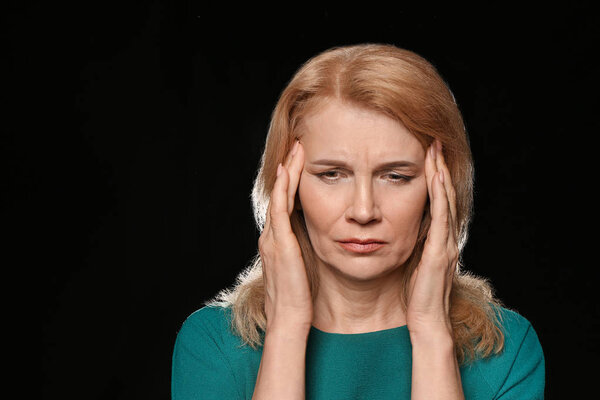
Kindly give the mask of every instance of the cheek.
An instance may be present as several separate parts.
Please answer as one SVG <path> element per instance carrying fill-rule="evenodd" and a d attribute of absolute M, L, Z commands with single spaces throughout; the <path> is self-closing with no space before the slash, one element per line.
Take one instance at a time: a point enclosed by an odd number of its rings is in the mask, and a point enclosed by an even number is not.
<path fill-rule="evenodd" d="M 298 195 L 308 229 L 315 228 L 319 230 L 326 230 L 329 225 L 334 221 L 339 211 L 338 209 L 341 202 L 337 201 L 332 201 L 332 195 L 335 196 L 335 192 L 326 190 L 323 186 L 316 182 L 310 176 L 300 180 L 298 191 Z"/>
<path fill-rule="evenodd" d="M 399 193 L 394 197 L 393 201 L 386 202 L 386 206 L 383 211 L 401 237 L 416 237 L 424 214 L 428 196 L 425 182 L 423 179 L 423 184 L 412 185 L 410 189 Z"/>

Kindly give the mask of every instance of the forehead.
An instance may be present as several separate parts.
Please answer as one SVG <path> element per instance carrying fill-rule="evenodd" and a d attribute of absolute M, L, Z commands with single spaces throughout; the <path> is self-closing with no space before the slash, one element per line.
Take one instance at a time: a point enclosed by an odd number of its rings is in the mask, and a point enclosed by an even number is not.
<path fill-rule="evenodd" d="M 415 136 L 406 129 L 402 123 L 382 113 L 338 101 L 331 101 L 326 103 L 304 119 L 300 139 L 304 146 L 307 159 L 324 156 L 331 157 L 335 156 L 339 157 L 379 161 L 383 158 L 401 158 L 416 162 L 424 158 L 424 151 L 422 145 Z"/>

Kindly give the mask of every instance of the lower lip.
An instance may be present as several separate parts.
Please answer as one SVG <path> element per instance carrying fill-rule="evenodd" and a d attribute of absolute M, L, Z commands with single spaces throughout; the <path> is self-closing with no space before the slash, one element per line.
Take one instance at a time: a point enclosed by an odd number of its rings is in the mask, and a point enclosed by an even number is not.
<path fill-rule="evenodd" d="M 352 252 L 359 253 L 368 253 L 373 252 L 379 249 L 384 246 L 384 243 L 368 243 L 362 244 L 350 242 L 340 242 L 340 245 L 347 250 Z"/>

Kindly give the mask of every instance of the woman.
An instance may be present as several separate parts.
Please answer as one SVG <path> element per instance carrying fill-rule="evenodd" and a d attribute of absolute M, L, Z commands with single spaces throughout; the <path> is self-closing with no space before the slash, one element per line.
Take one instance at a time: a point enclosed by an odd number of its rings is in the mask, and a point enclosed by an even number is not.
<path fill-rule="evenodd" d="M 172 395 L 174 399 L 351 399 L 543 399 L 544 356 L 536 333 L 524 317 L 501 306 L 487 282 L 460 269 L 460 253 L 465 243 L 472 202 L 472 160 L 463 121 L 452 94 L 431 64 L 412 52 L 387 45 L 368 44 L 331 49 L 306 62 L 286 87 L 275 108 L 253 194 L 255 216 L 261 232 L 257 257 L 231 290 L 226 290 L 186 320 L 178 334 L 173 357 Z"/>

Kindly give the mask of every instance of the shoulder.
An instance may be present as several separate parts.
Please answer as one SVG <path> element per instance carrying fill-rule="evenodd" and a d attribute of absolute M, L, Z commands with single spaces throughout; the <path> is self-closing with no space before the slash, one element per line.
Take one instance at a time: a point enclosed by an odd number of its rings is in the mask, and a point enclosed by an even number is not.
<path fill-rule="evenodd" d="M 510 352 L 510 350 L 517 350 L 520 344 L 525 337 L 532 332 L 535 333 L 535 330 L 529 320 L 519 313 L 517 311 L 503 307 L 496 307 L 496 313 L 498 320 L 499 326 L 504 335 L 504 348 Z"/>
<path fill-rule="evenodd" d="M 530 321 L 516 311 L 501 307 L 498 311 L 500 327 L 504 335 L 504 345 L 498 361 L 503 361 L 507 363 L 513 363 L 517 359 L 525 358 L 544 363 L 543 350 L 536 331 Z"/>
<path fill-rule="evenodd" d="M 500 352 L 487 358 L 475 362 L 472 368 L 478 371 L 496 397 L 503 396 L 508 399 L 513 398 L 509 393 L 516 398 L 543 398 L 543 393 L 545 381 L 545 370 L 543 350 L 536 332 L 530 321 L 516 311 L 499 306 L 496 311 L 500 328 L 504 336 L 504 343 Z"/>
<path fill-rule="evenodd" d="M 229 307 L 212 305 L 207 305 L 193 312 L 187 317 L 182 326 L 185 327 L 189 326 L 196 327 L 200 327 L 216 329 L 223 328 L 224 325 L 229 325 L 231 320 L 231 308 Z"/>
<path fill-rule="evenodd" d="M 240 374 L 240 357 L 236 353 L 236 348 L 240 340 L 234 335 L 231 326 L 231 312 L 228 307 L 214 306 L 206 306 L 189 315 L 182 324 L 178 332 L 173 352 L 171 386 L 173 399 L 183 400 L 201 398 L 206 399 L 243 398 L 245 377 Z"/>
<path fill-rule="evenodd" d="M 232 340 L 234 335 L 231 326 L 231 311 L 230 307 L 218 306 L 210 305 L 212 306 L 205 306 L 193 312 L 186 318 L 177 334 L 177 340 L 185 343 L 189 346 L 195 347 L 210 344 L 206 341 L 208 340 L 219 347 L 223 342 Z"/>
<path fill-rule="evenodd" d="M 495 359 L 496 363 L 504 363 L 512 365 L 517 358 L 521 358 L 525 356 L 530 358 L 534 356 L 539 360 L 543 360 L 543 353 L 540 341 L 534 328 L 530 321 L 516 311 L 500 306 L 497 310 L 499 324 L 504 336 L 504 344 L 501 352 Z"/>

